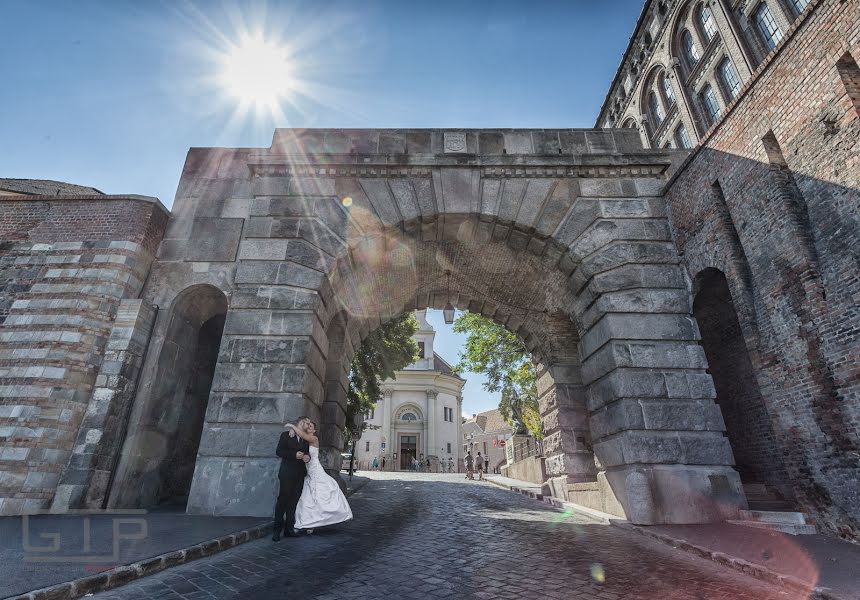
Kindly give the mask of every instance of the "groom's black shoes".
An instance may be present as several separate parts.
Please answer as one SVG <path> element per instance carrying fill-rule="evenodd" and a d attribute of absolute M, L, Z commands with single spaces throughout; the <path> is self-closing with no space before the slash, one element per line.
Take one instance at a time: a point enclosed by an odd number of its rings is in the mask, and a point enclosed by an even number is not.
<path fill-rule="evenodd" d="M 276 542 L 280 541 L 281 537 L 281 535 L 279 531 L 275 531 L 272 537 L 272 541 Z"/>

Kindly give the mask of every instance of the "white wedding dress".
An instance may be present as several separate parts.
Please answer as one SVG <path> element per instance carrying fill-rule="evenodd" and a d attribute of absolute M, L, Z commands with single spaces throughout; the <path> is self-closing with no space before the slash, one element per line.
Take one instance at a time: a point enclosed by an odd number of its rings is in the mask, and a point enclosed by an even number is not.
<path fill-rule="evenodd" d="M 336 481 L 325 471 L 319 461 L 319 448 L 312 446 L 309 448 L 310 460 L 307 464 L 307 474 L 305 478 L 303 490 L 296 509 L 295 518 L 295 528 L 300 529 L 309 529 L 343 522 L 352 519 L 353 515 L 347 500 Z"/>

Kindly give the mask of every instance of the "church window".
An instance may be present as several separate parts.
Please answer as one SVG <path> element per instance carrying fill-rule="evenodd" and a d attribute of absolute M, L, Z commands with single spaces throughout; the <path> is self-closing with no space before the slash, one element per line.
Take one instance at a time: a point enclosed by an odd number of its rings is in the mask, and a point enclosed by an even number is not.
<path fill-rule="evenodd" d="M 406 421 L 417 421 L 418 419 L 416 415 L 414 413 L 410 412 L 406 412 L 401 416 L 401 420 Z"/>
<path fill-rule="evenodd" d="M 783 35 L 776 22 L 767 4 L 763 2 L 755 12 L 755 22 L 760 33 L 769 50 L 773 50 L 777 44 L 781 41 Z"/>
<path fill-rule="evenodd" d="M 808 5 L 811 0 L 791 0 L 792 7 L 797 15 L 803 12 Z"/>
<path fill-rule="evenodd" d="M 664 114 L 661 106 L 655 93 L 651 92 L 648 97 L 649 111 L 654 124 L 654 129 L 658 128 L 661 124 L 664 118 Z"/>
<path fill-rule="evenodd" d="M 370 450 L 370 441 L 366 441 L 365 445 L 365 449 L 368 453 Z"/>
<path fill-rule="evenodd" d="M 451 444 L 449 441 L 447 444 L 447 453 L 450 454 L 451 454 Z"/>
<path fill-rule="evenodd" d="M 734 99 L 739 93 L 741 86 L 740 80 L 737 71 L 732 62 L 729 58 L 725 58 L 722 62 L 720 66 L 723 82 L 730 98 Z"/>
<path fill-rule="evenodd" d="M 425 356 L 425 342 L 421 341 L 423 342 L 418 342 L 419 352 L 419 358 L 424 358 Z"/>
<path fill-rule="evenodd" d="M 689 65 L 692 69 L 699 62 L 700 56 L 696 45 L 691 33 L 687 30 L 685 30 L 682 35 L 682 39 L 683 45 Z"/>
<path fill-rule="evenodd" d="M 714 123 L 718 117 L 721 111 L 716 95 L 713 89 L 709 84 L 702 91 L 701 96 L 703 105 L 710 124 Z"/>
<path fill-rule="evenodd" d="M 374 419 L 375 417 L 375 408 L 371 408 L 367 413 L 366 416 L 366 420 L 370 421 Z"/>
<path fill-rule="evenodd" d="M 675 105 L 676 100 L 673 88 L 668 78 L 664 75 L 661 80 L 662 86 L 666 100 L 669 106 Z"/>
<path fill-rule="evenodd" d="M 684 124 L 683 123 L 678 126 L 676 130 L 676 140 L 680 148 L 688 149 L 692 148 L 692 143 L 688 133 Z"/>
<path fill-rule="evenodd" d="M 714 21 L 711 9 L 708 7 L 703 7 L 699 14 L 701 26 L 707 41 L 710 42 L 716 34 L 717 30 Z"/>

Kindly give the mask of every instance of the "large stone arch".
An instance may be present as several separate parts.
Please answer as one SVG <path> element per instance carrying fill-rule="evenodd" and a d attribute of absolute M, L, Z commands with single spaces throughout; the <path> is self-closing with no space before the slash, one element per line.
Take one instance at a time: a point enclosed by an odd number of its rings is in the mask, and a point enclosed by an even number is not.
<path fill-rule="evenodd" d="M 640 523 L 702 522 L 730 517 L 745 504 L 691 312 L 690 298 L 669 231 L 661 191 L 673 154 L 644 151 L 636 131 L 556 130 L 277 130 L 271 149 L 198 149 L 189 153 L 176 201 L 180 214 L 161 250 L 160 279 L 206 260 L 196 228 L 233 230 L 227 221 L 242 221 L 235 239 L 212 250 L 212 260 L 232 262 L 231 301 L 208 414 L 218 414 L 220 404 L 243 405 L 252 424 L 216 422 L 219 432 L 246 455 L 218 454 L 204 433 L 190 504 L 196 511 L 217 514 L 267 514 L 258 498 L 267 496 L 264 472 L 273 480 L 277 461 L 272 455 L 280 425 L 257 411 L 264 404 L 278 405 L 280 418 L 306 414 L 323 418 L 323 444 L 336 451 L 349 358 L 362 339 L 382 322 L 407 309 L 454 305 L 491 316 L 522 337 L 540 365 L 541 408 L 551 436 L 549 464 L 556 493 L 578 499 L 583 485 L 598 485 L 633 520 Z"/>
<path fill-rule="evenodd" d="M 164 501 L 188 496 L 214 372 L 229 302 L 223 291 L 209 284 L 196 284 L 180 291 L 165 310 L 159 310 L 147 359 L 142 371 L 140 384 L 129 420 L 126 436 L 110 490 L 108 505 L 112 507 L 149 507 Z"/>

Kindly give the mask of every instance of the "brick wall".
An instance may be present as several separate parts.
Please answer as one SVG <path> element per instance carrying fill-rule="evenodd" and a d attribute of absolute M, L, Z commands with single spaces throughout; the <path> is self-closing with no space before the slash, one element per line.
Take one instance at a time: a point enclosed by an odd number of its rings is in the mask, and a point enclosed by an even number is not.
<path fill-rule="evenodd" d="M 754 73 L 752 82 L 685 165 L 680 168 L 667 190 L 675 239 L 692 279 L 709 267 L 725 272 L 741 329 L 772 426 L 774 446 L 780 450 L 790 484 L 800 504 L 826 530 L 848 538 L 860 539 L 860 274 L 857 242 L 860 232 L 860 125 L 852 67 L 860 56 L 860 1 L 821 0 L 808 12 L 795 33 Z M 703 331 L 709 358 L 733 352 L 729 343 Z"/>
<path fill-rule="evenodd" d="M 4 197 L 0 202 L 0 514 L 18 514 L 48 507 L 69 461 L 82 417 L 92 399 L 93 388 L 121 299 L 138 297 L 167 220 L 167 211 L 156 201 L 142 197 L 118 197 L 93 195 L 64 198 L 30 196 Z"/>

